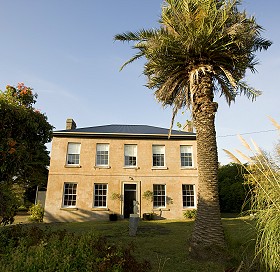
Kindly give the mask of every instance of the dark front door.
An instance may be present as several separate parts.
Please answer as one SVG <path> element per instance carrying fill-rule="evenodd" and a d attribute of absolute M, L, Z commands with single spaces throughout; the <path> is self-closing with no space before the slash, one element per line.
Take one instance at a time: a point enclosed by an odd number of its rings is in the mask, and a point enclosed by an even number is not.
<path fill-rule="evenodd" d="M 136 200 L 136 184 L 124 184 L 124 218 L 129 218 L 130 214 L 133 214 L 133 201 Z"/>

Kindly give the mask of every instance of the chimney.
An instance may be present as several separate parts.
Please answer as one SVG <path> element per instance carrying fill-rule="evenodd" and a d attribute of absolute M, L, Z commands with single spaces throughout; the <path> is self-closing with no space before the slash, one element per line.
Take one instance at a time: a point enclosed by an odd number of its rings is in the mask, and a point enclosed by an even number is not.
<path fill-rule="evenodd" d="M 70 118 L 69 117 L 66 121 L 66 130 L 69 130 L 76 129 L 76 124 L 74 120 Z"/>
<path fill-rule="evenodd" d="M 192 121 L 187 120 L 183 127 L 183 131 L 188 132 L 193 132 L 193 125 Z"/>

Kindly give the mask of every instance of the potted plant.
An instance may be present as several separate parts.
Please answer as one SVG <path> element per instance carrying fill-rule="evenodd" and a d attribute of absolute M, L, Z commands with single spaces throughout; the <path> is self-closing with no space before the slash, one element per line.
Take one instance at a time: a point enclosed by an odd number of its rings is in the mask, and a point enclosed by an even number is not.
<path fill-rule="evenodd" d="M 149 205 L 149 202 L 153 202 L 153 192 L 149 190 L 148 190 L 144 192 L 142 196 L 148 203 L 147 205 Z M 153 212 L 149 213 L 143 213 L 143 220 L 152 220 L 153 218 Z"/>
<path fill-rule="evenodd" d="M 113 210 L 113 212 L 109 214 L 109 220 L 112 221 L 117 221 L 118 217 L 118 216 Z M 121 201 L 122 199 L 121 195 L 118 193 L 112 193 L 111 198 L 113 200 L 117 200 Z"/>

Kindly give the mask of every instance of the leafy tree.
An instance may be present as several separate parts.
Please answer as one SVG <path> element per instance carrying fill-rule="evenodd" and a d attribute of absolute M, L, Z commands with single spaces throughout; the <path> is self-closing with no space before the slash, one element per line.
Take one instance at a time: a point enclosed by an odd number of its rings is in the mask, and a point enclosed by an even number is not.
<path fill-rule="evenodd" d="M 49 160 L 49 153 L 44 144 L 51 141 L 53 127 L 48 123 L 46 115 L 40 112 L 33 107 L 36 102 L 37 94 L 34 94 L 30 87 L 26 87 L 23 83 L 19 83 L 16 87 L 6 86 L 6 90 L 0 93 L 0 113 L 1 117 L 0 122 L 0 183 L 2 194 L 8 191 L 13 191 L 13 187 L 16 183 L 26 188 L 36 185 L 41 185 L 46 184 L 47 180 Z M 1 206 L 1 212 L 2 222 L 12 221 L 14 213 L 10 208 L 11 201 L 5 202 L 4 198 L 0 198 Z"/>
<path fill-rule="evenodd" d="M 215 115 L 219 105 L 213 101 L 215 93 L 223 96 L 229 105 L 233 102 L 238 94 L 244 94 L 252 100 L 260 93 L 242 81 L 248 68 L 255 73 L 256 57 L 254 52 L 268 49 L 272 42 L 261 37 L 262 28 L 256 22 L 254 17 L 249 18 L 245 12 L 238 12 L 239 0 L 234 0 L 219 1 L 215 0 L 166 0 L 163 5 L 159 29 L 134 31 L 116 35 L 114 40 L 134 42 L 132 48 L 137 50 L 136 54 L 122 66 L 122 68 L 128 64 L 142 57 L 146 57 L 143 74 L 147 76 L 147 87 L 154 90 L 155 98 L 165 106 L 173 106 L 172 127 L 175 116 L 180 108 L 186 108 L 191 110 L 193 121 L 197 134 L 197 155 L 199 179 L 198 206 L 194 229 L 190 243 L 190 251 L 193 256 L 199 258 L 208 258 L 211 249 L 211 253 L 217 249 L 217 254 L 210 257 L 220 257 L 219 249 L 225 247 L 224 235 L 220 215 L 217 174 L 218 168 L 218 162 L 215 125 Z"/>
<path fill-rule="evenodd" d="M 239 213 L 245 208 L 249 208 L 245 206 L 246 201 L 246 197 L 248 193 L 248 188 L 245 187 L 244 182 L 244 176 L 245 172 L 242 166 L 235 163 L 231 163 L 226 165 L 220 166 L 218 169 L 218 182 L 219 196 L 220 206 L 221 212 Z"/>

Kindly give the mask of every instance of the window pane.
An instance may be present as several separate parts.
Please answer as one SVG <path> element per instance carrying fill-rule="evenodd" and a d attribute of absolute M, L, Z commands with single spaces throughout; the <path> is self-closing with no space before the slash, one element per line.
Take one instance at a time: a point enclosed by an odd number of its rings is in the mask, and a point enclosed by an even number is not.
<path fill-rule="evenodd" d="M 137 164 L 137 145 L 125 145 L 124 148 L 125 161 L 124 162 L 125 166 L 136 166 Z"/>
<path fill-rule="evenodd" d="M 164 155 L 162 154 L 153 154 L 153 166 L 164 166 Z"/>
<path fill-rule="evenodd" d="M 97 151 L 109 151 L 109 144 L 97 144 Z"/>
<path fill-rule="evenodd" d="M 80 155 L 78 154 L 68 154 L 67 160 L 67 164 L 79 164 Z"/>
<path fill-rule="evenodd" d="M 157 145 L 153 145 L 152 150 L 153 150 L 153 154 L 164 154 L 164 146 Z"/>
<path fill-rule="evenodd" d="M 161 185 L 155 184 L 153 186 L 153 204 L 154 208 L 165 207 L 166 205 L 165 185 Z"/>
<path fill-rule="evenodd" d="M 94 187 L 94 207 L 107 207 L 107 184 L 95 184 Z"/>
<path fill-rule="evenodd" d="M 67 164 L 79 164 L 80 162 L 80 148 L 81 144 L 79 143 L 68 143 L 67 156 Z"/>
<path fill-rule="evenodd" d="M 97 144 L 96 149 L 97 149 L 96 154 L 96 165 L 99 166 L 108 166 L 109 164 L 109 144 Z"/>
<path fill-rule="evenodd" d="M 152 150 L 153 148 L 153 166 L 165 166 L 164 158 L 165 150 L 165 146 L 153 145 Z"/>
<path fill-rule="evenodd" d="M 68 143 L 68 154 L 80 154 L 80 143 Z"/>
<path fill-rule="evenodd" d="M 76 206 L 77 192 L 77 184 L 75 183 L 65 183 L 64 186 L 63 206 L 69 207 L 73 207 Z"/>
<path fill-rule="evenodd" d="M 125 150 L 125 156 L 136 156 L 137 146 L 138 145 L 126 145 L 124 146 Z"/>
<path fill-rule="evenodd" d="M 183 203 L 183 207 L 195 207 L 195 196 L 194 185 L 189 185 L 191 184 L 185 185 L 187 184 L 183 185 L 182 186 L 182 191 Z"/>
<path fill-rule="evenodd" d="M 189 167 L 193 166 L 192 157 L 192 146 L 180 146 L 181 160 L 181 166 L 184 167 Z"/>

